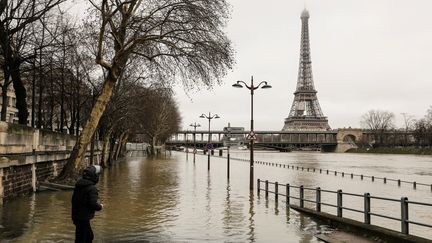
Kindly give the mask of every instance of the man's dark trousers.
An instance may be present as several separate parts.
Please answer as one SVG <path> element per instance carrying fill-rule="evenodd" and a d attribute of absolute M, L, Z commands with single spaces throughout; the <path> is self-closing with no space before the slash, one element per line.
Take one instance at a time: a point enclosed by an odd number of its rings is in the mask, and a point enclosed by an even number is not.
<path fill-rule="evenodd" d="M 90 220 L 74 220 L 74 223 L 76 227 L 75 236 L 75 243 L 90 243 L 92 242 L 94 237 L 92 229 L 90 224 Z"/>

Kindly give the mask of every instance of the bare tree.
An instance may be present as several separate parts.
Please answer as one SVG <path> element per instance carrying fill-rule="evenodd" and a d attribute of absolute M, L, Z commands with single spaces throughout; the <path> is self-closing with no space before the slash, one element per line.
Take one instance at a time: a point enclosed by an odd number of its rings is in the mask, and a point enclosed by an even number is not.
<path fill-rule="evenodd" d="M 151 154 L 154 155 L 156 146 L 160 145 L 168 139 L 170 135 L 177 131 L 178 131 L 181 120 L 177 105 L 173 98 L 172 90 L 162 87 L 158 87 L 139 91 L 143 94 L 138 102 L 145 105 L 137 108 L 132 113 L 136 119 L 138 130 L 138 132 L 144 134 L 148 137 L 148 141 L 151 145 Z"/>
<path fill-rule="evenodd" d="M 394 114 L 388 111 L 376 110 L 371 110 L 362 116 L 362 118 L 361 123 L 363 127 L 370 130 L 374 136 L 375 142 L 376 144 L 381 145 L 384 143 L 384 133 L 388 131 L 394 127 Z"/>
<path fill-rule="evenodd" d="M 90 1 L 94 8 L 94 14 L 87 23 L 89 30 L 99 30 L 88 34 L 97 39 L 95 61 L 105 70 L 105 76 L 101 92 L 97 98 L 90 115 L 76 144 L 68 162 L 60 176 L 60 180 L 75 176 L 83 159 L 87 145 L 96 129 L 100 119 L 112 94 L 114 86 L 130 59 L 142 59 L 142 67 L 159 80 L 180 80 L 187 88 L 199 85 L 212 86 L 215 80 L 219 82 L 233 62 L 231 45 L 223 30 L 229 12 L 226 0 L 170 0 L 158 1 L 142 0 L 114 1 L 102 0 L 100 4 Z"/>
<path fill-rule="evenodd" d="M 403 115 L 404 123 L 404 144 L 405 146 L 408 145 L 408 133 L 414 129 L 415 122 L 414 116 L 410 115 L 406 113 L 401 113 L 402 117 Z"/>
<path fill-rule="evenodd" d="M 432 105 L 427 111 L 424 117 L 424 118 L 421 119 L 415 122 L 414 127 L 414 136 L 416 140 L 417 145 L 422 147 L 427 146 L 432 146 Z"/>
<path fill-rule="evenodd" d="M 30 27 L 34 22 L 38 20 L 54 7 L 66 0 L 24 0 L 16 1 L 0 0 L 0 45 L 4 59 L 4 63 L 2 67 L 4 75 L 4 81 L 2 91 L 6 90 L 12 81 L 16 96 L 16 107 L 18 111 L 19 124 L 27 124 L 28 112 L 26 98 L 27 96 L 25 87 L 21 79 L 21 71 L 20 73 L 21 64 L 32 59 L 33 52 L 33 48 L 28 48 L 30 33 Z"/>

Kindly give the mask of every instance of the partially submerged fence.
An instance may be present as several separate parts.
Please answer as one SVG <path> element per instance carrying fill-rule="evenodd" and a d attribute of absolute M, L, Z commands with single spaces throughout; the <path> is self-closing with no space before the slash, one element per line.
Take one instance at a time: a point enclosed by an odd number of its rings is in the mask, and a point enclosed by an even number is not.
<path fill-rule="evenodd" d="M 319 187 L 314 188 L 287 184 L 280 184 L 277 182 L 270 182 L 267 180 L 263 181 L 259 179 L 257 181 L 257 188 L 258 194 L 262 191 L 264 191 L 267 198 L 270 193 L 274 195 L 277 201 L 280 195 L 285 198 L 287 206 L 292 205 L 292 199 L 297 200 L 299 208 L 305 208 L 305 202 L 311 203 L 316 206 L 312 209 L 317 212 L 321 212 L 321 206 L 328 206 L 336 209 L 336 216 L 342 219 L 344 211 L 349 211 L 362 214 L 364 219 L 363 223 L 371 226 L 371 216 L 392 220 L 400 222 L 400 232 L 404 234 L 408 235 L 410 231 L 410 225 L 416 225 L 428 228 L 432 228 L 432 225 L 424 222 L 420 222 L 409 219 L 409 211 L 410 205 L 419 205 L 428 207 L 432 210 L 432 204 L 423 202 L 412 201 L 405 197 L 398 199 L 387 198 L 383 197 L 373 196 L 368 193 L 360 194 L 343 192 L 342 190 L 326 190 Z M 371 211 L 371 199 L 382 201 L 388 201 L 400 204 L 400 213 L 401 217 L 394 217 Z M 348 207 L 344 205 L 344 197 L 352 197 L 363 198 L 363 209 L 357 209 Z M 323 202 L 322 197 L 323 192 L 334 195 L 336 203 Z M 315 199 L 305 198 L 305 191 L 310 191 L 315 192 Z M 292 191 L 293 187 L 298 190 L 298 195 L 294 195 Z M 269 189 L 269 185 L 272 185 L 273 191 Z M 264 184 L 264 188 L 260 187 Z"/>
<path fill-rule="evenodd" d="M 373 182 L 380 180 L 385 184 L 388 182 L 395 182 L 400 187 L 403 183 L 412 185 L 412 189 L 417 189 L 417 186 L 421 186 L 430 188 L 431 193 L 432 191 L 432 182 L 431 184 L 413 181 L 404 180 L 377 176 L 360 174 L 350 172 L 338 171 L 329 169 L 317 168 L 312 168 L 290 164 L 280 163 L 255 160 L 254 163 L 257 164 L 268 166 L 283 168 L 295 170 L 300 170 L 304 172 L 317 173 L 323 174 L 330 175 L 334 174 L 334 176 L 350 177 L 352 180 L 356 177 L 362 180 L 369 178 Z M 249 159 L 230 157 L 230 160 L 233 160 L 250 163 Z M 219 152 L 219 157 L 225 157 L 227 156 L 222 156 L 221 149 Z"/>
<path fill-rule="evenodd" d="M 304 172 L 318 173 L 330 175 L 334 174 L 335 176 L 350 177 L 352 180 L 355 176 L 363 180 L 367 178 L 370 178 L 372 182 L 377 180 L 381 180 L 385 184 L 390 181 L 396 182 L 399 187 L 403 183 L 412 185 L 413 189 L 417 189 L 417 186 L 421 186 L 428 187 L 432 192 L 432 184 L 423 183 L 414 181 L 409 181 L 398 179 L 368 175 L 359 174 L 333 170 L 329 169 L 316 168 L 312 168 L 301 166 L 289 164 L 271 162 L 261 161 L 254 161 L 255 164 L 277 167 L 295 170 L 300 170 Z M 244 162 L 248 162 L 251 160 L 247 159 L 235 158 L 231 157 L 231 160 L 235 160 Z"/>

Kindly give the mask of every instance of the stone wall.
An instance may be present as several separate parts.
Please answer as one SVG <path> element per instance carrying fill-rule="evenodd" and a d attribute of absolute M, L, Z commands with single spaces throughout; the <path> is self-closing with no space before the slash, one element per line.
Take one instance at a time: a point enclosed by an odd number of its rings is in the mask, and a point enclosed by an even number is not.
<path fill-rule="evenodd" d="M 38 183 L 51 177 L 55 177 L 60 173 L 68 158 L 76 140 L 75 136 L 45 130 L 41 130 L 15 124 L 0 122 L 0 204 L 5 200 L 24 194 L 26 194 L 36 190 Z M 99 163 L 101 158 L 102 142 L 98 141 L 95 145 L 94 150 L 94 159 L 95 163 Z M 89 145 L 84 163 L 89 163 L 90 151 Z"/>
<path fill-rule="evenodd" d="M 25 165 L 21 166 L 16 166 L 4 168 L 2 170 L 2 179 L 3 195 L 7 195 L 9 198 L 28 193 L 33 191 L 32 184 L 32 165 Z"/>

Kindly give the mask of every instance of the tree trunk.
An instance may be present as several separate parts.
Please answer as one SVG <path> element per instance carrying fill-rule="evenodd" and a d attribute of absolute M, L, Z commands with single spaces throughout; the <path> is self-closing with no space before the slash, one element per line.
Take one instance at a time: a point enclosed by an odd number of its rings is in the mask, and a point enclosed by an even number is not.
<path fill-rule="evenodd" d="M 124 139 L 121 147 L 120 154 L 121 157 L 125 157 L 126 145 L 128 141 L 129 136 L 129 132 L 125 137 L 125 139 Z"/>
<path fill-rule="evenodd" d="M 126 131 L 124 131 L 121 135 L 118 142 L 118 147 L 117 145 L 115 156 L 115 160 L 117 160 L 119 156 L 123 146 L 128 137 L 128 132 Z"/>
<path fill-rule="evenodd" d="M 42 115 L 43 94 L 44 88 L 44 83 L 42 75 L 43 75 L 42 68 L 43 67 L 40 67 L 39 80 L 39 85 L 38 110 L 37 128 L 42 128 L 43 120 Z"/>
<path fill-rule="evenodd" d="M 26 90 L 21 79 L 20 70 L 20 60 L 16 60 L 11 64 L 13 65 L 11 69 L 10 68 L 13 85 L 15 91 L 16 101 L 16 107 L 18 111 L 18 123 L 20 124 L 27 125 L 28 114 L 29 115 L 27 106 L 26 97 L 27 97 Z"/>
<path fill-rule="evenodd" d="M 1 121 L 6 121 L 7 117 L 8 98 L 7 94 L 8 88 L 8 86 L 5 78 L 5 81 L 2 87 L 2 100 L 1 117 Z"/>
<path fill-rule="evenodd" d="M 80 167 L 85 155 L 87 146 L 91 140 L 92 137 L 98 125 L 99 121 L 105 110 L 106 106 L 109 101 L 112 94 L 114 85 L 116 80 L 109 74 L 104 83 L 102 90 L 95 103 L 91 111 L 90 115 L 76 144 L 75 145 L 73 150 L 67 163 L 59 176 L 59 179 L 64 179 L 71 178 L 75 177 Z"/>
<path fill-rule="evenodd" d="M 91 139 L 90 150 L 90 163 L 91 165 L 95 164 L 94 161 L 94 153 L 95 137 L 96 133 L 93 133 L 93 135 Z"/>
<path fill-rule="evenodd" d="M 114 149 L 115 149 L 115 135 L 111 135 L 110 138 L 109 142 L 110 144 L 108 159 L 108 166 L 111 166 L 112 165 Z"/>
<path fill-rule="evenodd" d="M 55 106 L 54 101 L 54 89 L 53 72 L 53 60 L 51 57 L 50 62 L 50 94 L 49 119 L 49 124 L 48 124 L 50 129 L 53 130 L 53 124 L 54 106 Z"/>
<path fill-rule="evenodd" d="M 156 155 L 156 140 L 157 140 L 156 136 L 153 136 L 152 139 L 152 146 L 151 153 L 152 157 L 154 155 Z"/>
<path fill-rule="evenodd" d="M 103 144 L 101 158 L 101 165 L 104 169 L 107 165 L 108 157 L 106 155 L 107 151 L 108 153 L 109 143 L 109 139 L 111 135 L 112 131 L 110 128 L 104 135 L 103 138 Z"/>
<path fill-rule="evenodd" d="M 76 97 L 76 136 L 80 135 L 79 134 L 80 122 L 80 111 L 81 107 L 80 92 L 80 87 L 81 81 L 79 77 L 79 66 L 77 66 L 77 78 L 78 80 L 76 94 L 77 94 Z M 71 134 L 73 134 L 72 132 Z"/>

